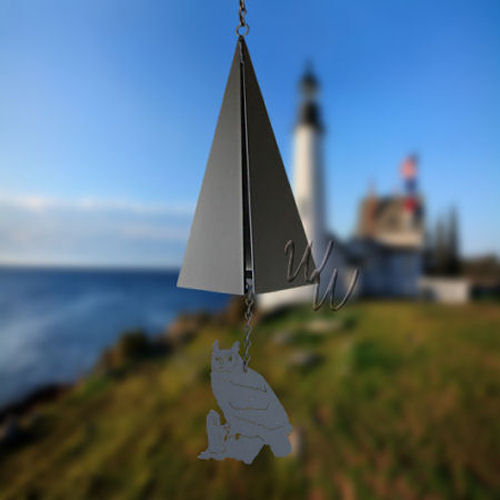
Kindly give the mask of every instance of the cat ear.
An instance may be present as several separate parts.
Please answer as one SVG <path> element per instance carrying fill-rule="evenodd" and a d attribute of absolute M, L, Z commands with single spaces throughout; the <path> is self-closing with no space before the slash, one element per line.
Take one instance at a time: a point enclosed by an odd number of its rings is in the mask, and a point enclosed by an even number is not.
<path fill-rule="evenodd" d="M 239 352 L 240 343 L 239 341 L 235 341 L 232 347 L 232 351 L 235 352 Z"/>
<path fill-rule="evenodd" d="M 216 339 L 213 345 L 213 349 L 214 351 L 218 351 L 219 349 L 218 339 L 217 341 Z"/>

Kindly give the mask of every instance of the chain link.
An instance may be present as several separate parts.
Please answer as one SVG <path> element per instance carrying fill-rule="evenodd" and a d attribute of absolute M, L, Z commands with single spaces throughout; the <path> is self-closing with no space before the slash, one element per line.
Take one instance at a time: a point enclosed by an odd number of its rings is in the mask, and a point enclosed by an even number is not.
<path fill-rule="evenodd" d="M 245 372 L 247 372 L 248 367 L 251 357 L 250 352 L 250 348 L 252 344 L 252 333 L 253 329 L 252 324 L 254 314 L 255 298 L 255 294 L 252 281 L 248 280 L 246 284 L 245 297 L 244 301 L 245 305 L 245 309 L 244 313 L 245 319 L 244 331 L 243 354 L 243 367 Z"/>
<path fill-rule="evenodd" d="M 246 23 L 245 16 L 247 12 L 245 2 L 245 0 L 239 0 L 239 18 L 240 22 L 238 26 L 236 28 L 236 34 L 239 36 L 245 36 L 248 34 L 249 30 L 249 25 Z"/>

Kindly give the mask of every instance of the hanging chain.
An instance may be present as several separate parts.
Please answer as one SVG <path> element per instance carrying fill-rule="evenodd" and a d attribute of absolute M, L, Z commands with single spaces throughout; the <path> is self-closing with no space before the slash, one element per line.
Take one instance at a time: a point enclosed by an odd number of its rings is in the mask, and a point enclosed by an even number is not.
<path fill-rule="evenodd" d="M 240 22 L 238 26 L 236 28 L 236 34 L 239 36 L 245 36 L 248 34 L 249 30 L 249 25 L 246 23 L 245 16 L 247 12 L 245 2 L 245 0 L 239 0 L 239 18 Z"/>
<path fill-rule="evenodd" d="M 248 367 L 251 357 L 250 352 L 250 348 L 252 344 L 252 330 L 253 332 L 252 323 L 254 314 L 255 294 L 252 280 L 248 280 L 246 284 L 245 297 L 244 301 L 245 307 L 244 315 L 245 319 L 244 331 L 243 354 L 243 367 L 245 372 L 247 372 Z"/>

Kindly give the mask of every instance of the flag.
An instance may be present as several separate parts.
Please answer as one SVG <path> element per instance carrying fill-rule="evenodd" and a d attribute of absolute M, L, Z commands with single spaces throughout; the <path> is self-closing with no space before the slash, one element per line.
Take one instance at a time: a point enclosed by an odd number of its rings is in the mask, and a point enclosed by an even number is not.
<path fill-rule="evenodd" d="M 416 155 L 412 154 L 405 158 L 401 166 L 401 173 L 404 179 L 412 179 L 416 177 L 417 163 L 417 159 Z"/>

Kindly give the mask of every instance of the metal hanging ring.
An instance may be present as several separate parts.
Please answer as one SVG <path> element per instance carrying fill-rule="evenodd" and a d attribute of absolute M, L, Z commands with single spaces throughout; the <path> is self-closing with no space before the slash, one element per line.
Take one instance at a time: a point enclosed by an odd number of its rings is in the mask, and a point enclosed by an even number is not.
<path fill-rule="evenodd" d="M 241 37 L 242 35 L 243 37 L 247 35 L 249 31 L 249 26 L 246 22 L 245 17 L 247 13 L 245 2 L 245 0 L 239 0 L 239 11 L 238 13 L 240 22 L 238 26 L 236 28 L 236 34 Z"/>
<path fill-rule="evenodd" d="M 239 24 L 236 28 L 236 34 L 239 36 L 246 36 L 249 32 L 250 26 L 246 23 L 242 24 Z M 243 29 L 245 31 L 240 31 Z"/>

